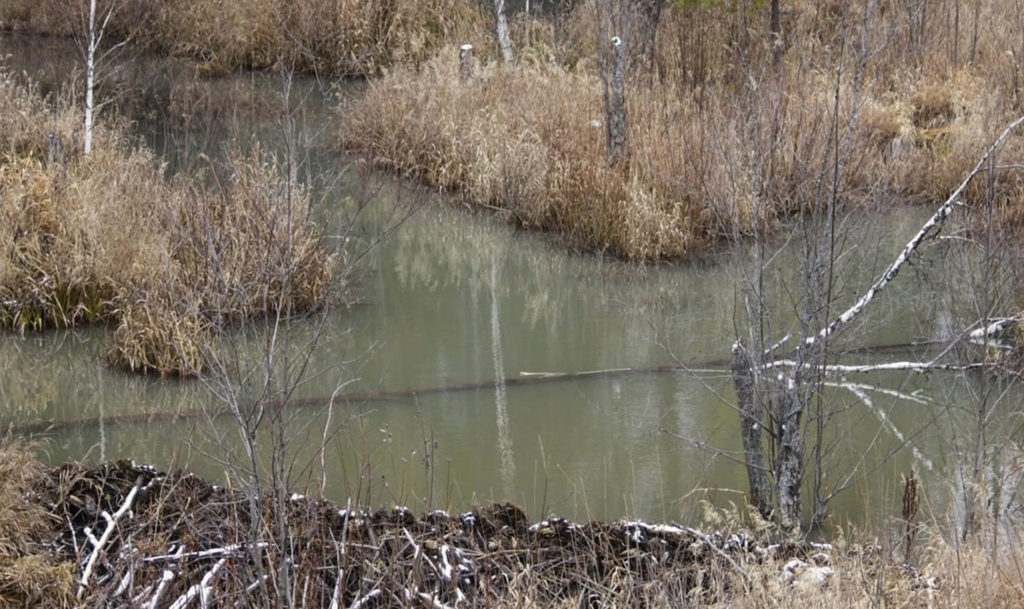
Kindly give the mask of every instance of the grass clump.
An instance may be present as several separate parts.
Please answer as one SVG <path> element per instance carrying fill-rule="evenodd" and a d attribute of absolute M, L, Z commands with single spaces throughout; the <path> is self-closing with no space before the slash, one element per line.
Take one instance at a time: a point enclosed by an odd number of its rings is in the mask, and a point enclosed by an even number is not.
<path fill-rule="evenodd" d="M 775 66 L 764 3 L 738 2 L 726 9 L 715 3 L 676 3 L 665 7 L 652 59 L 633 70 L 627 89 L 630 158 L 618 168 L 609 168 L 605 148 L 603 97 L 595 25 L 598 21 L 596 4 L 586 1 L 545 27 L 519 27 L 533 34 L 520 40 L 520 60 L 513 70 L 487 63 L 465 83 L 458 78 L 458 51 L 450 46 L 420 69 L 397 69 L 370 85 L 361 100 L 342 108 L 341 146 L 365 154 L 376 163 L 446 189 L 459 189 L 474 203 L 509 210 L 521 223 L 566 234 L 578 246 L 636 260 L 688 257 L 717 243 L 777 225 L 782 218 L 834 202 L 848 206 L 871 206 L 895 199 L 926 202 L 944 199 L 971 168 L 994 137 L 1020 110 L 1021 81 L 1006 49 L 1020 46 L 1014 22 L 997 17 L 1009 7 L 995 1 L 982 1 L 959 31 L 931 13 L 908 35 L 905 10 L 845 3 L 795 4 L 786 12 L 782 60 Z M 1014 169 L 1001 169 L 994 195 L 1005 208 L 1016 208 L 1024 192 Z M 1007 159 L 1021 151 L 1023 138 L 1015 135 L 1003 150 Z M 975 202 L 987 196 L 980 182 L 971 192 Z M 979 30 L 971 46 L 965 44 L 977 19 Z"/>
<path fill-rule="evenodd" d="M 367 92 L 354 106 L 344 109 L 341 139 L 346 149 L 368 153 L 377 164 L 418 178 L 445 189 L 461 189 L 469 199 L 480 204 L 508 210 L 524 225 L 560 231 L 582 247 L 601 249 L 630 258 L 653 258 L 681 254 L 700 247 L 706 235 L 689 227 L 699 221 L 702 209 L 693 204 L 691 194 L 677 188 L 659 193 L 660 184 L 607 165 L 604 159 L 604 140 L 599 79 L 595 74 L 565 69 L 557 65 L 526 66 L 511 72 L 493 64 L 486 66 L 478 81 L 460 82 L 456 69 L 457 49 L 451 48 L 418 71 L 402 69 L 370 84 Z"/>
<path fill-rule="evenodd" d="M 257 146 L 251 153 L 230 155 L 227 182 L 211 188 L 199 186 L 198 178 L 166 178 L 150 151 L 129 146 L 118 128 L 99 129 L 93 154 L 84 158 L 76 141 L 77 114 L 68 103 L 58 101 L 48 110 L 34 91 L 16 84 L 7 74 L 0 74 L 0 106 L 20 110 L 21 118 L 9 119 L 0 141 L 0 217 L 0 326 L 22 332 L 94 322 L 116 325 L 109 360 L 128 369 L 187 375 L 200 373 L 210 352 L 210 338 L 236 321 L 270 313 L 297 314 L 322 306 L 332 285 L 333 260 L 307 216 L 309 201 L 295 180 L 281 174 L 276 160 Z"/>

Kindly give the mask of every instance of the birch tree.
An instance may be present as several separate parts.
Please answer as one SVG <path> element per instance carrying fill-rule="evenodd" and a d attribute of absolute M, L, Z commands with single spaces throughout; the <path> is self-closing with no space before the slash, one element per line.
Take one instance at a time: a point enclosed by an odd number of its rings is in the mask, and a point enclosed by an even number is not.
<path fill-rule="evenodd" d="M 496 32 L 503 60 L 508 67 L 514 65 L 514 55 L 512 45 L 510 38 L 508 23 L 505 11 L 505 0 L 495 0 Z"/>
<path fill-rule="evenodd" d="M 110 58 L 111 54 L 122 48 L 127 41 L 121 41 L 97 56 L 112 16 L 119 5 L 113 1 L 104 8 L 99 8 L 96 0 L 89 0 L 86 22 L 86 39 L 84 44 L 85 74 L 86 79 L 83 132 L 83 153 L 87 156 L 91 154 L 93 143 L 93 129 L 95 113 L 105 104 L 97 104 L 95 92 L 97 82 L 97 72 L 98 64 Z M 97 23 L 97 13 L 101 13 L 99 23 Z"/>

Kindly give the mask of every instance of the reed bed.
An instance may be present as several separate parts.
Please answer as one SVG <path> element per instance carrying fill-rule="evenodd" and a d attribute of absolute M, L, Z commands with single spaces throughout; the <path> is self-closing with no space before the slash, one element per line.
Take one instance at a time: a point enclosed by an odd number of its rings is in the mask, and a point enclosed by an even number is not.
<path fill-rule="evenodd" d="M 631 521 L 576 523 L 553 517 L 534 523 L 515 505 L 499 504 L 458 513 L 439 510 L 419 516 L 402 507 L 369 511 L 289 493 L 263 496 L 258 513 L 242 492 L 210 484 L 186 472 L 166 472 L 124 461 L 88 467 L 73 463 L 46 470 L 23 445 L 5 440 L 0 455 L 0 598 L 9 605 L 46 607 L 186 604 L 200 597 L 209 607 L 281 602 L 278 592 L 290 589 L 292 607 L 580 607 L 736 607 L 745 609 L 786 606 L 843 607 L 973 607 L 1016 606 L 1023 590 L 1022 551 L 1012 529 L 997 542 L 985 534 L 963 544 L 947 542 L 934 525 L 922 529 L 917 538 L 930 540 L 913 563 L 903 562 L 898 548 L 880 546 L 872 539 L 840 539 L 835 545 L 778 539 L 769 527 L 740 528 L 734 517 L 711 517 L 705 524 L 718 530 L 706 531 L 679 524 L 653 524 Z M 18 565 L 42 565 L 50 571 L 27 571 Z"/>
<path fill-rule="evenodd" d="M 302 71 L 354 76 L 374 75 L 393 65 L 418 63 L 431 56 L 446 39 L 482 38 L 487 24 L 479 5 L 471 0 L 419 0 L 411 1 L 379 0 L 238 0 L 230 3 L 213 0 L 173 0 L 165 2 L 142 0 L 99 0 L 100 15 L 113 6 L 108 32 L 112 40 L 130 40 L 136 48 L 193 57 L 200 61 L 199 73 L 214 75 L 241 69 L 262 69 L 282 65 Z M 0 7 L 0 28 L 21 31 L 66 36 L 83 36 L 88 13 L 59 0 L 6 0 Z"/>
<path fill-rule="evenodd" d="M 847 206 L 875 206 L 896 200 L 926 202 L 944 199 L 1007 122 L 1019 111 L 1022 82 L 1016 57 L 1024 56 L 1017 18 L 1000 18 L 1024 6 L 982 1 L 955 33 L 943 18 L 944 3 L 919 24 L 896 2 L 794 4 L 785 16 L 785 50 L 778 68 L 773 67 L 764 3 L 737 2 L 731 11 L 705 3 L 666 6 L 651 66 L 637 68 L 627 88 L 630 157 L 614 169 L 606 162 L 602 85 L 598 67 L 595 3 L 583 3 L 555 27 L 532 27 L 533 37 L 514 70 L 486 62 L 470 80 L 459 80 L 457 48 L 449 47 L 418 69 L 396 69 L 370 85 L 362 99 L 341 109 L 340 145 L 383 166 L 444 189 L 461 191 L 470 202 L 507 210 L 522 224 L 558 232 L 583 249 L 605 251 L 634 261 L 695 256 L 723 240 L 742 237 L 801 211 L 823 207 L 830 199 Z M 991 193 L 1009 219 L 1018 215 L 1023 188 L 1018 170 L 1000 169 L 989 192 L 980 183 L 971 192 L 976 202 Z M 1016 135 L 1004 150 L 1003 159 L 1019 157 L 1024 139 Z"/>
<path fill-rule="evenodd" d="M 129 144 L 121 128 L 98 127 L 94 152 L 87 158 L 80 153 L 78 115 L 66 101 L 52 100 L 49 108 L 33 89 L 19 85 L 7 73 L 0 73 L 0 226 L 6 227 L 0 234 L 0 327 L 23 332 L 95 322 L 116 326 L 109 356 L 112 363 L 134 370 L 183 375 L 199 374 L 209 356 L 212 335 L 237 321 L 271 313 L 299 314 L 322 306 L 332 285 L 332 257 L 307 217 L 308 199 L 297 183 L 280 174 L 276 160 L 257 146 L 250 154 L 232 153 L 226 173 L 231 178 L 210 188 L 200 187 L 198 178 L 167 179 L 152 153 Z"/>

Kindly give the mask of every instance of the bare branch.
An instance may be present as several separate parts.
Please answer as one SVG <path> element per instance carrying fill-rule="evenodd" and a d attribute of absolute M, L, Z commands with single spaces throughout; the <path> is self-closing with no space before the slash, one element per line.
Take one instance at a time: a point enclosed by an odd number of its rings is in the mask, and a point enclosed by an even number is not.
<path fill-rule="evenodd" d="M 82 598 L 87 587 L 96 562 L 117 526 L 117 522 L 130 510 L 136 496 L 142 485 L 142 479 L 140 475 L 132 489 L 127 495 L 120 508 L 112 516 L 105 510 L 101 515 L 107 521 L 107 525 L 101 537 L 97 540 L 90 538 L 94 548 L 88 559 L 83 571 L 76 595 L 78 599 Z"/>
<path fill-rule="evenodd" d="M 859 300 L 851 307 L 845 311 L 819 332 L 806 338 L 804 342 L 808 347 L 827 340 L 834 334 L 848 325 L 862 312 L 878 293 L 882 291 L 895 277 L 928 236 L 939 229 L 946 218 L 960 201 L 962 195 L 972 180 L 982 169 L 991 156 L 999 149 L 1006 140 L 1024 121 L 1023 115 L 1009 124 L 995 141 L 989 147 L 973 169 L 962 182 L 928 220 L 908 243 L 894 261 Z"/>

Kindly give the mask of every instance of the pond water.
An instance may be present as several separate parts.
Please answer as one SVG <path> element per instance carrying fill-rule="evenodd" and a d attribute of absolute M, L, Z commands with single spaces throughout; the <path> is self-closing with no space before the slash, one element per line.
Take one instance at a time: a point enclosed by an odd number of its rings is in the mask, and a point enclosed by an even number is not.
<path fill-rule="evenodd" d="M 248 75 L 196 81 L 181 62 L 148 63 L 133 59 L 135 75 L 121 74 L 119 103 L 107 111 L 131 118 L 137 134 L 162 154 L 174 171 L 192 171 L 212 162 L 228 143 L 260 140 L 277 151 L 292 142 L 300 155 L 320 216 L 352 253 L 376 242 L 353 266 L 354 303 L 315 320 L 291 325 L 297 344 L 316 334 L 310 369 L 289 410 L 295 481 L 300 492 L 320 490 L 308 473 L 324 471 L 323 490 L 333 501 L 459 510 L 490 501 L 514 501 L 536 518 L 552 513 L 575 519 L 633 517 L 662 521 L 687 521 L 700 514 L 702 498 L 718 505 L 742 502 L 746 486 L 728 360 L 730 345 L 746 326 L 742 285 L 751 265 L 746 245 L 695 264 L 635 266 L 596 255 L 575 255 L 550 236 L 526 233 L 491 215 L 469 212 L 454 198 L 374 174 L 332 152 L 331 126 L 335 90 L 312 78 L 295 79 L 287 90 L 278 75 Z M 130 458 L 163 468 L 184 467 L 216 481 L 225 479 L 223 460 L 237 457 L 237 435 L 229 418 L 213 415 L 222 405 L 202 382 L 141 377 L 110 369 L 103 360 L 111 329 L 99 327 L 24 336 L 0 335 L 0 400 L 3 422 L 45 438 L 45 457 L 52 462 Z M 954 480 L 967 439 L 962 431 L 975 382 L 958 375 L 913 376 L 889 372 L 850 379 L 921 398 L 914 401 L 875 391 L 870 408 L 849 389 L 831 388 L 825 397 L 838 412 L 827 437 L 831 487 L 850 485 L 831 503 L 838 520 L 873 525 L 875 515 L 899 513 L 900 475 L 916 469 L 939 512 L 956 496 Z M 928 257 L 881 297 L 845 346 L 896 344 L 940 337 L 952 310 Z M 844 307 L 872 281 L 920 225 L 926 211 L 901 208 L 872 212 L 872 221 L 854 221 L 838 289 Z M 0 36 L 0 55 L 9 54 L 8 65 L 57 87 L 76 57 L 59 43 Z M 781 270 L 768 278 L 778 289 L 779 311 L 791 310 L 799 269 L 795 247 L 783 248 Z M 247 353 L 259 352 L 260 332 L 239 333 Z M 921 355 L 903 349 L 880 357 L 909 360 Z M 843 362 L 878 361 L 879 354 L 849 356 Z M 357 218 L 349 213 L 360 202 L 370 203 Z M 1008 405 L 992 415 L 1013 421 Z M 786 326 L 793 315 L 781 312 L 776 327 Z"/>

